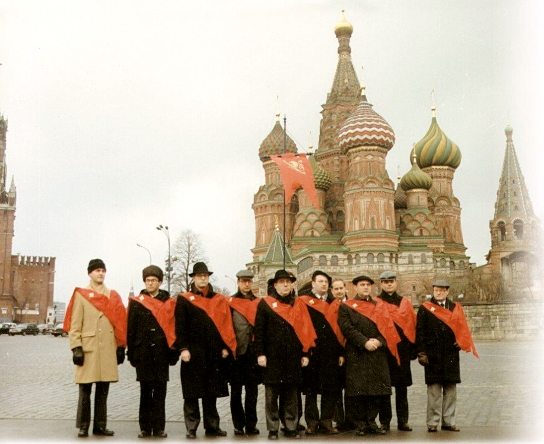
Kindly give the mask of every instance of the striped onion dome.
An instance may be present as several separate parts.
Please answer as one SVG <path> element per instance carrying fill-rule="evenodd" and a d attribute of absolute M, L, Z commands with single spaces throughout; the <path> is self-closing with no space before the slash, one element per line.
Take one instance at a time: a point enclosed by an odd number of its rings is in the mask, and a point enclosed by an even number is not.
<path fill-rule="evenodd" d="M 382 117 L 372 109 L 372 105 L 368 103 L 363 87 L 361 101 L 357 108 L 352 112 L 338 132 L 338 140 L 340 149 L 344 152 L 354 147 L 365 146 L 377 146 L 389 149 L 394 145 L 395 139 L 395 135 L 393 130 L 384 118 Z"/>
<path fill-rule="evenodd" d="M 314 183 L 316 188 L 326 191 L 329 189 L 332 184 L 332 179 L 328 172 L 321 167 L 317 162 L 313 154 L 310 158 L 310 163 L 312 167 L 314 178 Z"/>
<path fill-rule="evenodd" d="M 438 125 L 435 113 L 435 109 L 433 106 L 433 115 L 431 124 L 425 136 L 415 145 L 414 150 L 417 157 L 417 162 L 421 168 L 433 166 L 448 166 L 455 169 L 460 165 L 461 159 L 461 153 L 458 146 L 448 138 Z"/>
<path fill-rule="evenodd" d="M 278 118 L 272 130 L 262 142 L 259 149 L 259 157 L 262 162 L 269 160 L 271 155 L 280 155 L 284 153 L 284 130 L 280 123 L 279 118 Z M 285 143 L 285 152 L 297 153 L 297 148 L 295 142 L 287 135 Z"/>
<path fill-rule="evenodd" d="M 426 173 L 421 170 L 417 164 L 416 160 L 414 155 L 412 159 L 412 167 L 410 171 L 403 176 L 400 182 L 400 187 L 405 191 L 416 189 L 424 189 L 429 190 L 432 185 L 432 178 Z"/>

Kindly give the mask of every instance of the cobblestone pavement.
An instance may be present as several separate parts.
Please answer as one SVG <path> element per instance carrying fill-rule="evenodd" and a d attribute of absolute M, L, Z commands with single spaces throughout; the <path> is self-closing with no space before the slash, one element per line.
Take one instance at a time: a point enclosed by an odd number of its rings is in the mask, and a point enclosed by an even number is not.
<path fill-rule="evenodd" d="M 502 341 L 477 343 L 480 360 L 462 352 L 461 365 L 462 384 L 458 385 L 457 424 L 463 429 L 461 434 L 425 434 L 426 391 L 422 367 L 413 361 L 412 366 L 414 384 L 409 390 L 410 421 L 415 430 L 410 434 L 394 431 L 384 440 L 453 440 L 501 439 L 508 440 L 531 439 L 536 428 L 541 424 L 544 411 L 544 357 L 541 344 L 537 342 Z M 73 382 L 73 368 L 67 339 L 48 336 L 24 337 L 10 337 L 2 335 L 0 339 L 0 441 L 8 442 L 18 438 L 32 441 L 36 438 L 53 439 L 74 435 L 75 408 L 77 401 L 77 387 Z M 120 368 L 120 382 L 111 385 L 108 401 L 108 417 L 120 431 L 125 430 L 127 439 L 136 435 L 138 430 L 139 385 L 135 379 L 135 370 L 126 362 Z M 185 431 L 182 421 L 182 399 L 178 365 L 171 368 L 166 405 L 167 425 L 172 439 L 180 439 Z M 228 398 L 217 400 L 223 428 L 232 430 Z M 261 387 L 259 402 L 259 426 L 264 432 L 264 395 Z M 37 429 L 36 434 L 23 432 L 33 427 Z M 351 439 L 351 435 L 341 435 L 338 439 Z M 264 439 L 267 434 L 261 433 L 259 439 Z"/>

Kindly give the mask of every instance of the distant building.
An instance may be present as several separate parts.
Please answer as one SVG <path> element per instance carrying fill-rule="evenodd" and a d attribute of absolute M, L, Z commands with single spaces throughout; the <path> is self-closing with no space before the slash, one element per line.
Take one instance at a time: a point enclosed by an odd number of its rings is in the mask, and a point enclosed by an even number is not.
<path fill-rule="evenodd" d="M 53 300 L 55 265 L 55 257 L 50 257 L 12 255 L 12 246 L 17 196 L 14 178 L 12 178 L 8 189 L 7 184 L 6 145 L 7 120 L 0 114 L 0 317 L 9 321 L 42 323 L 46 321 L 48 310 L 52 305 Z"/>
<path fill-rule="evenodd" d="M 66 307 L 66 303 L 64 302 L 54 302 L 54 320 L 53 318 L 54 323 L 60 323 L 64 321 Z"/>

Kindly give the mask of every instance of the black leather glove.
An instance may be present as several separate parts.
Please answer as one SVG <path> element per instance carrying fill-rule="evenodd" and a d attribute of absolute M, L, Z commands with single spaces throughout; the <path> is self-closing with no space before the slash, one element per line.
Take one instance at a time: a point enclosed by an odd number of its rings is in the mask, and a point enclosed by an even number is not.
<path fill-rule="evenodd" d="M 419 352 L 417 356 L 418 361 L 420 365 L 425 366 L 429 364 L 429 361 L 426 353 L 424 352 Z"/>
<path fill-rule="evenodd" d="M 84 362 L 84 355 L 83 350 L 81 346 L 73 348 L 72 350 L 73 354 L 73 361 L 74 365 L 81 366 L 83 366 Z"/>
<path fill-rule="evenodd" d="M 123 347 L 117 347 L 116 353 L 117 363 L 118 365 L 123 363 L 125 359 L 125 348 Z"/>

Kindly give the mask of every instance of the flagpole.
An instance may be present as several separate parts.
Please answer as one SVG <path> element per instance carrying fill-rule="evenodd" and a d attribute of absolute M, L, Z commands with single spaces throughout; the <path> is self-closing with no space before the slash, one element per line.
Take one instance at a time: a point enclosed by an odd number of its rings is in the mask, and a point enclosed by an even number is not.
<path fill-rule="evenodd" d="M 283 190 L 283 228 L 283 237 L 282 241 L 283 257 L 283 269 L 286 270 L 286 207 L 285 196 L 286 192 L 284 183 Z M 287 133 L 286 135 L 286 116 L 284 113 L 284 119 L 283 117 L 284 125 L 283 150 L 283 154 L 285 155 L 286 151 Z"/>

